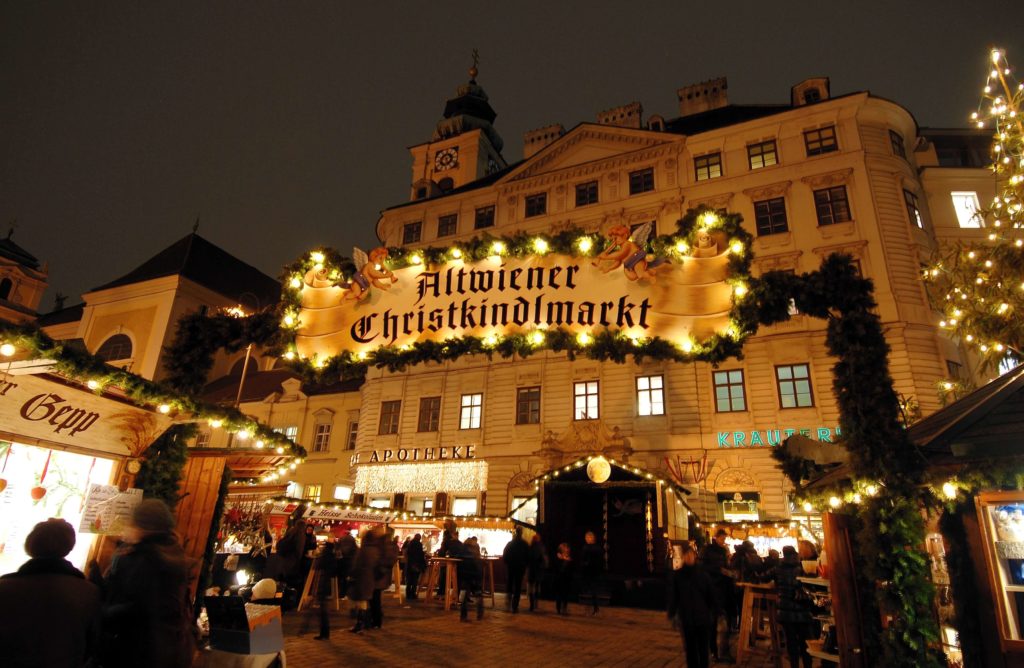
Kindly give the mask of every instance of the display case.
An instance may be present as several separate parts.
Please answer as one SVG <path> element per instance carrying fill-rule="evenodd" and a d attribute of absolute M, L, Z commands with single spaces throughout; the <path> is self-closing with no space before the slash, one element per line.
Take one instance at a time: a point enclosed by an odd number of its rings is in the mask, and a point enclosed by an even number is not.
<path fill-rule="evenodd" d="M 980 493 L 976 498 L 976 502 L 988 572 L 998 620 L 1001 645 L 1004 651 L 1024 652 L 1024 491 Z"/>

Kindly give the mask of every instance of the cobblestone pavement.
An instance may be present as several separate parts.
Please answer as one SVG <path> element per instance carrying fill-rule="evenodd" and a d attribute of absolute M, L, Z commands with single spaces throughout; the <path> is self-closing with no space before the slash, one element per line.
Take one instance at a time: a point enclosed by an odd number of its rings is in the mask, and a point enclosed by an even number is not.
<path fill-rule="evenodd" d="M 332 629 L 329 641 L 313 640 L 319 631 L 319 610 L 286 613 L 284 620 L 285 645 L 288 668 L 324 668 L 330 666 L 399 666 L 406 667 L 475 666 L 514 666 L 528 667 L 565 666 L 610 667 L 685 666 L 679 633 L 671 628 L 663 612 L 605 607 L 596 617 L 588 616 L 582 606 L 570 606 L 570 616 L 556 616 L 553 602 L 544 600 L 542 612 L 512 614 L 503 610 L 500 594 L 496 608 L 487 608 L 483 619 L 478 621 L 471 612 L 470 622 L 460 623 L 457 611 L 443 613 L 439 606 L 418 601 L 399 606 L 395 600 L 384 601 L 384 628 L 355 635 L 346 630 L 353 625 L 343 602 L 342 611 L 331 611 Z M 772 665 L 760 657 L 747 665 L 760 667 Z"/>

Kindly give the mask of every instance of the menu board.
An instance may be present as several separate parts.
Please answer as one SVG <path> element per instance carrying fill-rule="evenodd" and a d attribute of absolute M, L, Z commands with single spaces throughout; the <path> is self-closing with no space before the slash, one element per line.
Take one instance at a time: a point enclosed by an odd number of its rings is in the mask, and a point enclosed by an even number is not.
<path fill-rule="evenodd" d="M 113 485 L 90 484 L 87 494 L 78 532 L 108 535 L 120 535 L 127 525 L 136 506 L 142 501 L 143 493 L 141 489 L 130 488 L 124 491 Z"/>

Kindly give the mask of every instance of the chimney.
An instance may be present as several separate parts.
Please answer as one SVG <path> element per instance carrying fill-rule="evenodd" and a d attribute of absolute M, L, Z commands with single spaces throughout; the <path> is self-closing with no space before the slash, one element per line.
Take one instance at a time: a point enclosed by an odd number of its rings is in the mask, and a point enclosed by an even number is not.
<path fill-rule="evenodd" d="M 560 124 L 552 124 L 546 126 L 525 132 L 523 136 L 524 152 L 524 159 L 529 158 L 565 134 L 565 128 Z"/>
<path fill-rule="evenodd" d="M 726 77 L 720 77 L 699 83 L 686 86 L 677 90 L 680 117 L 684 117 L 711 110 L 727 106 L 728 102 L 727 90 L 728 86 Z"/>
<path fill-rule="evenodd" d="M 633 102 L 628 104 L 612 108 L 598 113 L 597 118 L 599 124 L 633 128 L 638 129 L 642 128 L 642 119 L 643 109 L 640 102 Z"/>

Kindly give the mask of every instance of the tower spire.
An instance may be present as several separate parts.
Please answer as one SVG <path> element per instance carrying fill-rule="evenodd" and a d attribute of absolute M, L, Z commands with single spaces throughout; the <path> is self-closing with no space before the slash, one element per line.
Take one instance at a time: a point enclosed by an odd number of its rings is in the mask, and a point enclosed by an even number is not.
<path fill-rule="evenodd" d="M 468 72 L 470 77 L 470 83 L 476 83 L 476 78 L 479 72 L 478 68 L 479 60 L 479 56 L 478 49 L 474 48 L 473 47 L 471 55 L 473 63 Z"/>

